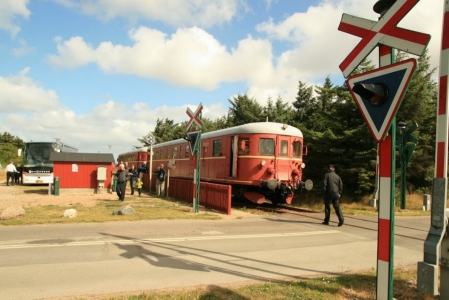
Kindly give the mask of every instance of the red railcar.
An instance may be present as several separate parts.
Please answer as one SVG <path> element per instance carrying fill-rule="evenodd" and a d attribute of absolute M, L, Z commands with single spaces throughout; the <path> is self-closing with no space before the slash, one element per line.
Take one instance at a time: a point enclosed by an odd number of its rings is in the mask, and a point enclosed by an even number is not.
<path fill-rule="evenodd" d="M 138 168 L 143 164 L 147 165 L 148 157 L 148 147 L 143 147 L 141 148 L 135 149 L 125 153 L 119 154 L 118 158 L 118 162 L 124 162 L 129 168 L 133 165 L 137 168 Z"/>
<path fill-rule="evenodd" d="M 303 158 L 307 149 L 304 145 L 302 132 L 297 128 L 284 124 L 269 122 L 261 122 L 242 125 L 202 134 L 201 138 L 200 173 L 201 181 L 219 183 L 232 185 L 234 197 L 244 197 L 251 201 L 261 203 L 268 199 L 274 203 L 291 203 L 294 193 L 303 187 L 310 189 L 313 185 L 311 181 L 302 182 L 302 171 L 305 166 Z M 192 179 L 195 166 L 190 150 L 191 144 L 183 138 L 171 141 L 153 145 L 153 166 L 157 166 L 161 163 L 170 167 L 170 177 Z"/>

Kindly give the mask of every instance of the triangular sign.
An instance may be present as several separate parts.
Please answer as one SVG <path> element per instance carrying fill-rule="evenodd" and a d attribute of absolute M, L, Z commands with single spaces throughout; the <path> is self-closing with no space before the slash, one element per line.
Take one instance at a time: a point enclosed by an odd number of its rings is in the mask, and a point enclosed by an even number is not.
<path fill-rule="evenodd" d="M 195 131 L 189 132 L 187 134 L 188 140 L 190 144 L 191 155 L 193 156 L 195 152 L 196 146 L 198 139 L 199 134 L 199 130 Z"/>
<path fill-rule="evenodd" d="M 416 59 L 409 59 L 400 62 L 350 77 L 346 83 L 376 142 L 379 143 L 383 141 L 387 133 L 393 119 L 399 107 L 406 90 L 415 70 L 417 64 Z M 382 104 L 373 104 L 371 100 L 363 97 L 354 91 L 354 85 L 380 85 L 386 88 L 387 92 L 387 96 Z"/>

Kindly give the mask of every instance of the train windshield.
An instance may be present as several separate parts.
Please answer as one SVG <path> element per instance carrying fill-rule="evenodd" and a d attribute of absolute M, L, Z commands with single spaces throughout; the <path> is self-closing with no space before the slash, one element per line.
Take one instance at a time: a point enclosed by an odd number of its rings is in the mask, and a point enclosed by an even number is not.
<path fill-rule="evenodd" d="M 52 167 L 53 165 L 49 158 L 51 153 L 56 151 L 55 144 L 49 143 L 38 143 L 34 144 L 32 143 L 30 144 L 26 144 L 25 151 L 24 160 L 24 164 L 26 167 L 37 166 L 45 166 Z"/>
<path fill-rule="evenodd" d="M 260 139 L 259 140 L 259 154 L 264 155 L 274 155 L 275 147 L 275 143 L 274 139 L 266 138 L 262 138 Z"/>
<path fill-rule="evenodd" d="M 286 140 L 282 140 L 281 142 L 280 151 L 279 155 L 282 156 L 287 156 L 288 154 L 288 141 Z"/>
<path fill-rule="evenodd" d="M 302 155 L 302 143 L 299 141 L 295 141 L 293 144 L 293 157 L 301 157 Z"/>

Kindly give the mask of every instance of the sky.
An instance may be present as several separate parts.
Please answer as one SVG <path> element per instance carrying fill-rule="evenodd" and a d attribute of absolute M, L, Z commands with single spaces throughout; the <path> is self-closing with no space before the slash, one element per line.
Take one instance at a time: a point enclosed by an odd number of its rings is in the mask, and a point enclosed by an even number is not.
<path fill-rule="evenodd" d="M 0 0 L 0 133 L 7 132 L 26 141 L 55 141 L 56 137 L 86 153 L 113 153 L 115 158 L 141 144 L 138 140 L 154 129 L 157 119 L 169 119 L 177 123 L 188 121 L 187 107 L 194 111 L 201 103 L 203 107 L 202 116 L 214 120 L 228 114 L 229 100 L 238 95 L 246 94 L 264 106 L 270 97 L 275 100 L 280 96 L 284 102 L 292 103 L 295 99 L 299 81 L 312 85 L 322 85 L 326 77 L 330 77 L 334 85 L 342 85 L 345 79 L 338 67 L 361 39 L 337 30 L 343 13 L 375 21 L 380 16 L 371 9 L 378 0 Z M 438 67 L 439 61 L 444 0 L 421 0 L 399 23 L 399 27 L 430 34 L 432 38 L 428 46 L 432 66 Z M 369 57 L 377 65 L 378 53 L 376 49 Z M 438 69 L 434 79 L 438 79 Z"/>

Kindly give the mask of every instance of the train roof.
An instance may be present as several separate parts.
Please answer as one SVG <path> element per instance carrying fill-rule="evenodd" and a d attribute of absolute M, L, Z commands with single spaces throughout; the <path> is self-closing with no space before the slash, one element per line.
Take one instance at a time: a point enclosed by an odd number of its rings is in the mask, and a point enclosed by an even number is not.
<path fill-rule="evenodd" d="M 148 152 L 148 148 L 150 147 L 140 147 L 142 148 L 137 148 L 124 153 L 120 153 L 119 156 L 122 155 L 130 154 L 131 153 L 144 152 Z"/>
<path fill-rule="evenodd" d="M 303 138 L 303 135 L 300 129 L 286 124 L 271 122 L 256 122 L 223 129 L 211 132 L 203 133 L 201 136 L 202 139 L 211 138 L 217 137 L 225 135 L 248 134 L 256 134 L 261 133 L 281 135 L 292 136 Z M 167 146 L 167 145 L 183 143 L 187 142 L 184 138 L 157 144 L 152 147 L 157 148 L 160 146 Z"/>

